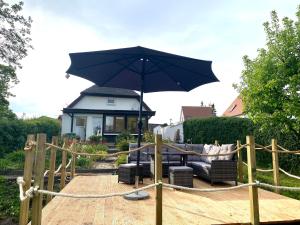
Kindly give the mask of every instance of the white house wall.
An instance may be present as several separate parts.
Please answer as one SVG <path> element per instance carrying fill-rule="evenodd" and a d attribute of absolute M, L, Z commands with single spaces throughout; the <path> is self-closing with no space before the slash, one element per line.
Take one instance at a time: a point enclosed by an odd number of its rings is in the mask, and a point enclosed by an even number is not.
<path fill-rule="evenodd" d="M 115 103 L 114 105 L 107 104 L 107 101 L 108 97 L 92 96 L 84 96 L 79 102 L 75 104 L 72 108 L 79 109 L 85 109 L 106 110 L 132 110 L 136 111 L 139 110 L 139 102 L 137 99 L 133 98 L 120 98 L 114 97 Z M 145 110 L 144 106 L 142 110 Z"/>
<path fill-rule="evenodd" d="M 70 133 L 71 123 L 71 117 L 67 114 L 64 113 L 61 118 L 62 120 L 62 128 L 61 133 L 62 135 L 68 133 Z"/>
<path fill-rule="evenodd" d="M 86 123 L 86 138 L 89 138 L 92 134 L 93 136 L 93 117 L 102 117 L 103 120 L 103 115 L 101 114 L 76 114 L 75 112 L 74 116 L 73 125 L 73 132 L 75 132 L 76 121 L 76 117 L 78 116 L 87 118 Z M 71 118 L 68 114 L 64 113 L 62 116 L 62 135 L 67 133 L 71 133 Z"/>
<path fill-rule="evenodd" d="M 183 124 L 184 123 L 180 123 L 176 125 L 172 125 L 164 127 L 158 126 L 153 129 L 154 134 L 161 134 L 163 139 L 167 139 L 173 141 L 174 141 L 175 134 L 178 129 L 179 129 L 180 133 L 180 141 L 178 142 L 183 143 L 184 141 Z"/>

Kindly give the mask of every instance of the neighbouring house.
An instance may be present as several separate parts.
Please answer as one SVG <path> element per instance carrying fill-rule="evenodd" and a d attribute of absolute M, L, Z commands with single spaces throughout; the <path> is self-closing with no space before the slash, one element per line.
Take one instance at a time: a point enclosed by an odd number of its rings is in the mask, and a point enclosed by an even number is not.
<path fill-rule="evenodd" d="M 230 105 L 223 114 L 224 117 L 245 117 L 245 115 L 243 111 L 243 104 L 242 100 L 240 96 L 238 96 Z"/>
<path fill-rule="evenodd" d="M 173 141 L 179 143 L 183 143 L 184 141 L 183 124 L 184 123 L 177 123 L 179 124 L 166 125 L 168 126 L 160 125 L 156 126 L 153 130 L 153 133 L 156 134 L 161 134 L 163 139 Z"/>
<path fill-rule="evenodd" d="M 215 110 L 213 105 L 209 106 L 182 106 L 181 111 L 180 118 L 180 122 L 183 122 L 190 119 L 199 118 L 205 118 L 212 117 L 216 116 Z"/>
<path fill-rule="evenodd" d="M 115 88 L 101 87 L 94 85 L 80 93 L 80 96 L 73 101 L 69 106 L 63 109 L 63 115 L 61 116 L 62 124 L 62 135 L 68 133 L 74 133 L 84 140 L 88 139 L 92 135 L 100 135 L 107 139 L 108 142 L 113 142 L 118 134 L 124 131 L 128 131 L 133 135 L 137 136 L 138 130 L 137 126 L 140 102 L 140 96 L 134 91 L 125 89 Z M 148 127 L 148 120 L 155 115 L 155 111 L 152 111 L 143 101 L 143 110 L 142 115 L 143 127 L 144 129 Z"/>

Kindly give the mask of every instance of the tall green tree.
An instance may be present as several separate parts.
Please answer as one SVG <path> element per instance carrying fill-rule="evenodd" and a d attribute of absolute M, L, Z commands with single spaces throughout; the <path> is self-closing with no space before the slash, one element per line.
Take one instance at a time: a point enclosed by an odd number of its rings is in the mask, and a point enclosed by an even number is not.
<path fill-rule="evenodd" d="M 2 0 L 0 0 L 0 118 L 11 118 L 16 117 L 9 108 L 8 96 L 9 97 L 14 95 L 9 90 L 12 85 L 18 84 L 18 79 L 15 70 L 17 68 L 21 68 L 20 60 L 27 56 L 27 52 L 30 47 L 31 49 L 30 40 L 31 42 L 30 33 L 31 25 L 32 21 L 30 17 L 26 18 L 21 14 L 23 6 L 23 2 L 16 3 L 11 5 L 7 3 Z"/>
<path fill-rule="evenodd" d="M 243 56 L 244 66 L 241 77 L 241 82 L 235 86 L 240 93 L 243 100 L 244 108 L 245 113 L 257 124 L 263 129 L 273 130 L 281 134 L 288 134 L 293 136 L 294 140 L 299 143 L 300 139 L 300 5 L 296 14 L 297 19 L 294 21 L 286 17 L 280 21 L 276 12 L 272 10 L 271 17 L 271 21 L 263 23 L 266 35 L 266 44 L 265 48 L 258 49 L 258 54 L 256 58 L 251 59 L 247 56 Z"/>

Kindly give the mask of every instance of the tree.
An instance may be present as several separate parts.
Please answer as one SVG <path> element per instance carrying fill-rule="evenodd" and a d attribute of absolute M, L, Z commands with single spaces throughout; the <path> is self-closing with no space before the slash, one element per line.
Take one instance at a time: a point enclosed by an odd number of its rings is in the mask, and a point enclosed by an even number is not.
<path fill-rule="evenodd" d="M 294 140 L 300 142 L 300 5 L 296 13 L 297 19 L 295 22 L 287 17 L 283 18 L 281 24 L 276 12 L 272 10 L 271 17 L 271 22 L 264 22 L 264 27 L 266 35 L 266 47 L 258 50 L 258 54 L 256 58 L 252 60 L 247 56 L 243 56 L 244 68 L 242 72 L 240 85 L 234 85 L 240 93 L 243 101 L 245 113 L 257 124 L 260 125 L 262 130 L 267 129 L 272 129 L 284 134 L 290 134 L 296 139 Z"/>
<path fill-rule="evenodd" d="M 0 118 L 11 118 L 15 116 L 9 108 L 8 96 L 14 96 L 9 90 L 10 86 L 18 83 L 17 75 L 16 75 L 15 71 L 17 67 L 21 68 L 20 60 L 27 56 L 27 52 L 28 48 L 33 48 L 30 44 L 31 39 L 30 34 L 31 25 L 32 21 L 30 17 L 26 18 L 21 14 L 23 2 L 18 2 L 20 3 L 10 5 L 2 0 L 0 0 L 0 67 Z"/>

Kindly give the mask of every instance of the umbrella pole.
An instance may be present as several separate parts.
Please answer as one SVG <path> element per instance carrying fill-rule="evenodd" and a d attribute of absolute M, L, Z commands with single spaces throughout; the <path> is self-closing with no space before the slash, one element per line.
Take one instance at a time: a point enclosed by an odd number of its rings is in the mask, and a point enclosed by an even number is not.
<path fill-rule="evenodd" d="M 137 139 L 138 148 L 141 147 L 142 131 L 143 126 L 142 119 L 143 98 L 144 88 L 144 81 L 145 63 L 145 59 L 142 59 L 142 64 L 141 81 L 140 98 L 139 112 L 138 125 L 138 141 Z M 140 151 L 137 151 L 137 163 L 135 181 L 135 187 L 138 188 L 140 171 L 139 169 L 140 163 Z"/>

